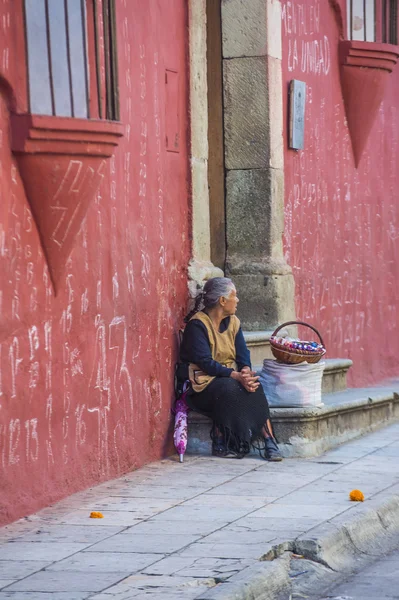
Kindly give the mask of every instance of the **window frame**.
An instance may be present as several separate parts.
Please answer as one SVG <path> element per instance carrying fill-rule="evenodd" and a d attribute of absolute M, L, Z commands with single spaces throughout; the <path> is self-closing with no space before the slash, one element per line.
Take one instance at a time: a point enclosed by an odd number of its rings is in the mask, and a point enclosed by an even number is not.
<path fill-rule="evenodd" d="M 53 114 L 41 114 L 46 117 L 111 121 L 119 122 L 120 118 L 116 18 L 115 0 L 81 0 L 85 3 L 86 24 L 84 37 L 86 45 L 86 60 L 85 65 L 87 92 L 87 117 L 66 116 Z M 25 0 L 15 0 L 14 18 L 15 64 L 14 70 L 15 78 L 13 85 L 16 95 L 18 113 L 36 114 L 30 108 L 30 97 L 29 80 L 32 75 L 29 72 L 27 33 L 27 25 L 25 9 Z M 50 67 L 49 65 L 51 79 L 51 64 Z"/>
<path fill-rule="evenodd" d="M 366 20 L 364 18 L 364 38 L 361 40 L 354 39 L 352 9 L 354 0 L 346 0 L 346 35 L 348 40 L 355 42 L 359 42 L 398 45 L 399 35 L 399 21 L 398 0 L 374 0 L 374 40 L 369 40 L 365 39 L 367 35 Z M 365 16 L 366 6 L 366 0 L 363 0 L 363 13 Z M 394 18 L 390 18 L 393 12 Z"/>
<path fill-rule="evenodd" d="M 375 0 L 376 8 L 376 20 L 375 24 L 376 28 L 376 43 L 387 43 L 395 45 L 398 45 L 398 34 L 399 30 L 398 15 L 398 4 L 397 0 Z M 390 16 L 394 11 L 394 19 Z M 388 4 L 390 8 L 387 10 Z"/>

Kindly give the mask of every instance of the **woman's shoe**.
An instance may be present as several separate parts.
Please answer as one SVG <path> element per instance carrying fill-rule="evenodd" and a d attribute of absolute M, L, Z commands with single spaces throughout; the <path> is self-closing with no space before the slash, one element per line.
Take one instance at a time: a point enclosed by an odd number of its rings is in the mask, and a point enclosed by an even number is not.
<path fill-rule="evenodd" d="M 221 457 L 225 456 L 227 450 L 224 444 L 216 443 L 212 443 L 212 456 L 216 456 Z"/>
<path fill-rule="evenodd" d="M 212 445 L 212 456 L 220 457 L 225 458 L 233 458 L 240 459 L 244 457 L 246 453 L 241 453 L 227 448 L 225 444 L 218 442 L 214 442 Z"/>
<path fill-rule="evenodd" d="M 266 437 L 265 440 L 264 458 L 269 461 L 276 462 L 282 461 L 283 458 L 276 442 L 273 437 Z"/>

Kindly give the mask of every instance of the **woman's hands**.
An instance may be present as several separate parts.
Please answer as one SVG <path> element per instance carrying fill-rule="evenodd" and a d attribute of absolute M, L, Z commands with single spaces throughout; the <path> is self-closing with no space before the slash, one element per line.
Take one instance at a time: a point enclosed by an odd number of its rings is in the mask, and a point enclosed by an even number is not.
<path fill-rule="evenodd" d="M 254 392 L 258 388 L 260 384 L 258 380 L 259 380 L 259 376 L 257 376 L 255 371 L 251 371 L 250 367 L 246 366 L 241 371 L 241 373 L 243 377 L 247 383 L 248 387 L 244 385 L 248 391 L 250 391 Z M 247 388 L 249 387 L 250 389 Z"/>
<path fill-rule="evenodd" d="M 255 392 L 259 385 L 259 376 L 256 376 L 255 372 L 248 367 L 244 367 L 241 371 L 242 372 L 234 371 L 231 373 L 231 377 L 240 382 L 243 386 L 248 392 Z"/>

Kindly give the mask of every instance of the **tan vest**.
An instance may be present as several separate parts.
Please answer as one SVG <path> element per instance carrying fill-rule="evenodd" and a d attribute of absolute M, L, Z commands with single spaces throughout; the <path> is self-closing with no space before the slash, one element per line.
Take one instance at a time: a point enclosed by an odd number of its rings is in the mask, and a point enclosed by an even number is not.
<path fill-rule="evenodd" d="M 199 320 L 205 325 L 208 333 L 212 357 L 216 361 L 229 368 L 236 368 L 236 358 L 235 339 L 240 327 L 240 321 L 235 315 L 231 316 L 228 328 L 222 333 L 216 330 L 210 317 L 205 313 L 201 311 L 193 316 L 191 320 Z M 196 365 L 190 362 L 189 367 L 189 377 L 192 387 L 195 392 L 201 392 L 216 378 L 207 374 Z"/>

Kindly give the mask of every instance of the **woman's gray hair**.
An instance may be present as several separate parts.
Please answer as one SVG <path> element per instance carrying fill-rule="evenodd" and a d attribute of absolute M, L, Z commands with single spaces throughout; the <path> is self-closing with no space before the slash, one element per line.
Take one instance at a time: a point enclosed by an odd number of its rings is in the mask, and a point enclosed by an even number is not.
<path fill-rule="evenodd" d="M 201 305 L 203 304 L 205 308 L 211 308 L 217 305 L 220 297 L 224 297 L 228 298 L 235 286 L 231 279 L 223 277 L 216 277 L 206 281 L 202 291 L 198 293 L 195 302 L 194 308 L 188 313 L 184 319 L 186 323 L 201 309 Z"/>
<path fill-rule="evenodd" d="M 216 277 L 206 281 L 203 290 L 203 302 L 205 308 L 210 308 L 216 305 L 221 297 L 225 297 L 228 298 L 235 287 L 231 279 L 224 277 Z"/>

